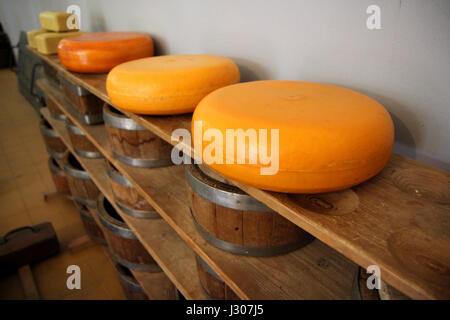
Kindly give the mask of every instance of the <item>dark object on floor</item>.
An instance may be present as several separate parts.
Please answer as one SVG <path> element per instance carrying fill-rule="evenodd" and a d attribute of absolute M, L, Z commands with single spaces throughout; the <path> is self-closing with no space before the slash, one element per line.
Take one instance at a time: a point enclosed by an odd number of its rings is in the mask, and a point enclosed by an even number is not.
<path fill-rule="evenodd" d="M 44 93 L 35 85 L 36 80 L 44 77 L 43 67 L 40 59 L 27 48 L 27 44 L 28 44 L 26 32 L 22 31 L 21 30 L 19 44 L 19 60 L 17 72 L 19 89 L 21 93 L 35 109 L 39 113 L 39 109 L 45 105 Z"/>
<path fill-rule="evenodd" d="M 0 239 L 0 276 L 13 272 L 22 266 L 43 260 L 59 252 L 59 243 L 54 229 L 50 221 L 33 226 L 34 227 L 28 226 L 12 230 Z"/>
<path fill-rule="evenodd" d="M 9 37 L 8 36 L 4 31 L 2 26 L 0 22 L 0 69 L 7 68 L 12 68 L 16 65 L 15 60 L 12 48 Z"/>

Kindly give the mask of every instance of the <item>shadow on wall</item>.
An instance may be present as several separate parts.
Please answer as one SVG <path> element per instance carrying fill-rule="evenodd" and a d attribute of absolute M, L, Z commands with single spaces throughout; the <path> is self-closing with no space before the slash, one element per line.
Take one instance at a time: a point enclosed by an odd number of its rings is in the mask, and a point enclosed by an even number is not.
<path fill-rule="evenodd" d="M 154 45 L 154 56 L 164 55 L 168 54 L 167 49 L 168 48 L 167 43 L 164 39 L 158 36 L 146 33 L 152 38 Z"/>
<path fill-rule="evenodd" d="M 349 88 L 373 98 L 385 107 L 393 120 L 395 132 L 395 140 L 394 151 L 411 158 L 417 159 L 416 148 L 418 140 L 420 141 L 423 126 L 417 118 L 415 114 L 411 113 L 409 108 L 388 97 L 379 95 L 375 93 L 360 89 Z M 396 114 L 403 114 L 402 118 L 397 117 Z M 416 136 L 416 140 L 412 133 L 413 131 Z M 402 146 L 399 149 L 398 146 Z"/>
<path fill-rule="evenodd" d="M 378 101 L 380 103 L 387 109 L 393 120 L 395 131 L 395 141 L 393 151 L 400 154 L 445 170 L 450 170 L 450 163 L 439 160 L 432 156 L 417 151 L 417 145 L 420 145 L 424 134 L 424 124 L 418 118 L 415 113 L 412 113 L 410 108 L 389 97 L 383 96 L 362 89 L 348 88 L 367 95 Z M 401 118 L 396 116 L 396 114 L 402 114 Z"/>
<path fill-rule="evenodd" d="M 252 61 L 245 59 L 233 57 L 229 57 L 238 65 L 240 72 L 241 78 L 241 82 L 255 81 L 258 80 L 266 80 L 270 79 L 269 73 L 265 68 L 258 64 Z"/>

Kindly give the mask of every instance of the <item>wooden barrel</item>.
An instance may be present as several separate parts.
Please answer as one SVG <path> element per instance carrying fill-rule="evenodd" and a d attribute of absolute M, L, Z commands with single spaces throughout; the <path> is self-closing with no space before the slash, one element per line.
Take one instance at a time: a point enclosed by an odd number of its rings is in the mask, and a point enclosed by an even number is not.
<path fill-rule="evenodd" d="M 173 164 L 171 160 L 171 154 L 172 146 L 133 120 L 125 116 L 119 111 L 106 104 L 103 110 L 103 115 L 106 129 L 114 157 L 119 160 L 129 165 L 139 167 L 152 168 L 168 166 Z"/>
<path fill-rule="evenodd" d="M 126 177 L 125 177 L 115 168 L 113 164 L 106 160 L 106 167 L 107 173 L 116 203 L 123 212 L 137 218 L 152 219 L 157 218 L 161 218 L 154 208 L 142 197 Z"/>
<path fill-rule="evenodd" d="M 46 98 L 45 101 L 48 109 L 52 118 L 59 120 L 65 120 L 67 117 L 55 103 L 52 99 L 48 98 Z"/>
<path fill-rule="evenodd" d="M 366 272 L 363 268 L 359 267 L 356 274 L 354 278 L 353 287 L 353 291 L 352 298 L 355 300 L 409 300 L 411 299 L 385 282 L 381 280 L 380 283 L 380 289 L 369 289 L 367 286 L 367 280 L 371 275 Z"/>
<path fill-rule="evenodd" d="M 57 191 L 65 196 L 70 198 L 71 194 L 68 182 L 64 170 L 60 165 L 54 158 L 50 157 L 49 157 L 48 161 L 48 165 L 53 182 Z"/>
<path fill-rule="evenodd" d="M 197 255 L 196 256 L 196 262 L 201 286 L 206 296 L 211 300 L 241 300 L 234 292 L 217 274 L 206 262 Z"/>
<path fill-rule="evenodd" d="M 68 103 L 67 107 L 73 111 L 77 115 L 79 119 L 90 125 L 93 124 L 103 123 L 102 109 L 104 102 L 100 99 L 82 87 L 75 84 L 71 82 L 64 77 L 59 74 L 58 73 L 58 77 L 60 81 L 60 86 L 65 98 Z"/>
<path fill-rule="evenodd" d="M 148 300 L 148 297 L 141 286 L 128 268 L 116 262 L 114 265 L 117 274 L 121 285 L 125 295 L 128 300 Z"/>
<path fill-rule="evenodd" d="M 195 165 L 187 165 L 185 172 L 188 188 L 191 210 L 195 225 L 204 239 L 216 247 L 232 253 L 251 256 L 273 256 L 287 253 L 297 249 L 309 243 L 314 238 L 303 230 L 263 204 L 236 187 L 218 181 L 208 176 Z"/>
<path fill-rule="evenodd" d="M 104 227 L 104 234 L 114 260 L 131 269 L 139 271 L 154 272 L 161 272 L 160 268 L 153 258 L 150 255 L 137 238 L 133 232 L 124 221 L 105 197 L 101 194 L 98 198 L 97 209 L 100 220 Z"/>
<path fill-rule="evenodd" d="M 87 158 L 103 158 L 103 154 L 100 152 L 98 150 L 84 133 L 84 132 L 77 127 L 70 119 L 66 119 L 66 127 L 68 131 L 71 142 L 74 149 L 75 153 L 82 157 Z"/>
<path fill-rule="evenodd" d="M 50 124 L 43 118 L 40 123 L 40 130 L 44 140 L 48 153 L 54 158 L 58 159 L 62 159 L 67 148 L 63 141 L 61 139 L 56 131 L 54 131 Z"/>
<path fill-rule="evenodd" d="M 45 76 L 49 83 L 56 87 L 60 86 L 59 85 L 59 79 L 57 74 L 57 70 L 54 68 L 49 64 L 42 60 L 42 64 Z"/>
<path fill-rule="evenodd" d="M 106 245 L 106 241 L 103 232 L 95 220 L 95 219 L 89 211 L 88 207 L 81 203 L 75 200 L 74 202 L 80 215 L 83 224 L 86 232 L 89 237 L 94 241 L 102 245 Z"/>
<path fill-rule="evenodd" d="M 82 167 L 75 157 L 69 152 L 67 152 L 62 159 L 62 163 L 73 199 L 87 206 L 95 208 L 97 207 L 97 198 L 100 193 L 99 189 L 97 187 L 89 175 Z"/>
<path fill-rule="evenodd" d="M 142 287 L 133 275 L 130 269 L 124 266 L 119 263 L 115 262 L 115 266 L 123 289 L 126 297 L 131 300 L 137 300 L 144 299 L 157 300 L 179 300 L 177 289 L 166 275 L 162 272 L 147 273 L 145 276 L 145 283 L 151 292 L 147 295 Z"/>

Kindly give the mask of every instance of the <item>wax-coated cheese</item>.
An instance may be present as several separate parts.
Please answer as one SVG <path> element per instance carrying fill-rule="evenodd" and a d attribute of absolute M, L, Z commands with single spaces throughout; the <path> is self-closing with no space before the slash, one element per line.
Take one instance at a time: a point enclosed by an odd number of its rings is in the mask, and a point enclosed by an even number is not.
<path fill-rule="evenodd" d="M 71 29 L 67 22 L 69 18 L 72 14 L 70 13 L 54 11 L 46 11 L 39 14 L 40 23 L 42 28 L 47 30 L 57 32 L 70 31 L 74 31 L 77 29 Z"/>
<path fill-rule="evenodd" d="M 245 184 L 272 191 L 295 193 L 318 193 L 344 189 L 360 183 L 372 177 L 382 170 L 390 157 L 394 139 L 394 129 L 391 117 L 382 105 L 367 96 L 351 90 L 331 85 L 309 82 L 272 80 L 241 83 L 222 88 L 211 93 L 200 102 L 193 115 L 193 139 L 204 140 L 203 145 L 194 144 L 195 150 L 205 160 L 210 154 L 211 137 L 202 139 L 207 130 L 214 129 L 214 134 L 221 133 L 223 143 L 222 154 L 216 149 L 214 154 L 218 159 L 210 157 L 208 166 L 226 177 Z M 252 131 L 256 138 L 235 139 L 235 146 L 226 144 L 227 130 L 241 129 L 250 136 Z M 202 130 L 194 130 L 196 121 L 202 121 Z M 244 150 L 244 161 L 238 162 L 239 150 Z M 231 148 L 236 152 L 227 152 L 227 148 Z M 262 168 L 271 168 L 263 173 Z"/>
<path fill-rule="evenodd" d="M 44 54 L 56 54 L 57 52 L 58 43 L 63 39 L 67 37 L 75 36 L 83 33 L 79 31 L 75 31 L 73 32 L 55 32 L 43 33 L 37 36 L 33 39 L 35 39 L 36 49 L 40 52 Z"/>
<path fill-rule="evenodd" d="M 37 30 L 33 30 L 27 31 L 27 35 L 28 45 L 33 48 L 36 48 L 35 37 L 40 34 L 49 32 L 43 29 L 35 29 Z"/>
<path fill-rule="evenodd" d="M 77 72 L 90 73 L 102 73 L 110 71 L 115 66 L 128 61 L 153 56 L 153 43 L 151 38 L 146 34 L 134 32 L 98 32 L 96 33 L 87 33 L 74 37 L 63 39 L 58 46 L 58 53 L 61 64 L 69 70 Z"/>
<path fill-rule="evenodd" d="M 111 70 L 107 78 L 107 92 L 114 106 L 134 113 L 160 115 L 177 114 L 192 112 L 201 99 L 214 90 L 238 82 L 240 77 L 238 68 L 232 60 L 226 57 L 210 55 L 170 55 L 141 59 L 124 63 Z"/>

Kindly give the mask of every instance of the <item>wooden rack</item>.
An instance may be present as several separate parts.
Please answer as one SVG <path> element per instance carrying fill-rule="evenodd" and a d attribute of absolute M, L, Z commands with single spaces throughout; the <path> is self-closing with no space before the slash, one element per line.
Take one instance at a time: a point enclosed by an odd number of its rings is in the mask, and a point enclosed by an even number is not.
<path fill-rule="evenodd" d="M 189 214 L 183 170 L 182 166 L 154 169 L 144 169 L 127 166 L 112 157 L 103 125 L 91 126 L 83 125 L 67 107 L 59 90 L 50 85 L 46 80 L 39 80 L 38 85 L 87 136 L 96 146 L 136 188 L 164 219 L 159 227 L 151 221 L 135 219 L 121 214 L 141 241 L 186 298 L 195 298 L 198 286 L 193 257 L 186 252 L 191 249 L 203 258 L 242 299 L 343 299 L 351 297 L 351 285 L 356 266 L 351 261 L 365 268 L 371 265 L 379 265 L 382 279 L 404 293 L 413 298 L 437 299 L 450 297 L 450 177 L 449 173 L 395 154 L 382 172 L 371 180 L 350 189 L 338 192 L 314 195 L 299 195 L 268 192 L 233 181 L 237 186 L 273 209 L 317 238 L 314 242 L 302 249 L 284 256 L 269 258 L 255 258 L 232 255 L 215 248 L 204 241 L 196 230 Z M 150 117 L 121 111 L 166 141 L 174 145 L 179 142 L 170 140 L 172 131 L 177 128 L 190 129 L 191 115 Z M 63 76 L 86 89 L 106 102 L 110 104 L 105 87 L 106 74 L 87 75 L 68 72 L 60 64 L 57 56 L 44 56 L 32 50 L 37 55 L 52 66 Z M 94 181 L 108 199 L 111 195 L 102 160 L 79 159 L 81 164 L 92 176 Z M 70 146 L 63 123 L 59 120 L 50 119 L 47 110 L 43 109 L 42 114 L 63 137 L 64 141 Z M 188 263 L 181 263 L 176 253 L 167 251 L 183 248 L 182 255 Z M 194 274 L 197 287 L 185 279 L 187 274 L 191 281 Z M 170 241 L 158 238 L 170 234 Z M 191 146 L 185 145 L 186 150 L 192 151 Z"/>

